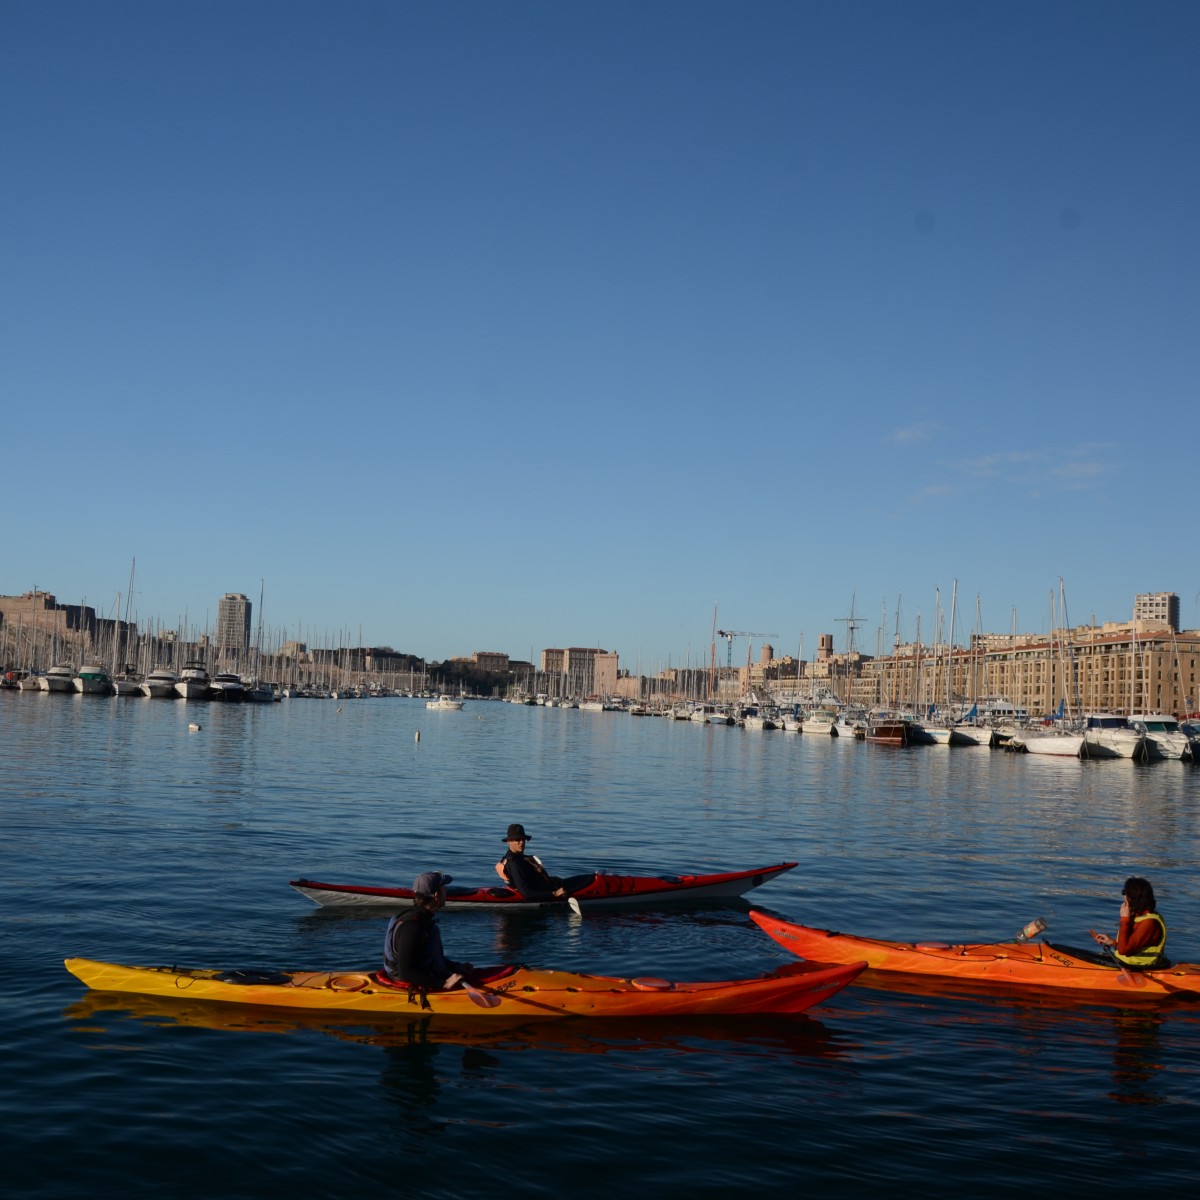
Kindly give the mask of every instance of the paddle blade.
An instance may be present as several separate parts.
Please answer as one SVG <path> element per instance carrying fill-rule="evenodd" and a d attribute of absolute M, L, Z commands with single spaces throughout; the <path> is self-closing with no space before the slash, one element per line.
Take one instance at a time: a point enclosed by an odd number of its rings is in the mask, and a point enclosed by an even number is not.
<path fill-rule="evenodd" d="M 485 993 L 465 983 L 463 987 L 472 1003 L 483 1009 L 493 1009 L 502 1003 L 501 998 L 493 993 Z"/>

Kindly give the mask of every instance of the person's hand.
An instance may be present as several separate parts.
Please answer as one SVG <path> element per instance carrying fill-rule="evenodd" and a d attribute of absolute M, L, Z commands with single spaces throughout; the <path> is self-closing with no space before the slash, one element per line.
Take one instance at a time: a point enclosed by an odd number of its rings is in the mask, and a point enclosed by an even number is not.
<path fill-rule="evenodd" d="M 564 887 L 560 887 L 552 893 L 554 898 L 562 898 L 566 895 Z"/>
<path fill-rule="evenodd" d="M 1114 940 L 1110 935 L 1091 930 L 1091 934 L 1096 942 L 1103 946 L 1110 946 L 1114 944 Z"/>
<path fill-rule="evenodd" d="M 1127 919 L 1132 915 L 1127 897 L 1123 897 L 1120 912 L 1120 917 L 1123 919 Z"/>

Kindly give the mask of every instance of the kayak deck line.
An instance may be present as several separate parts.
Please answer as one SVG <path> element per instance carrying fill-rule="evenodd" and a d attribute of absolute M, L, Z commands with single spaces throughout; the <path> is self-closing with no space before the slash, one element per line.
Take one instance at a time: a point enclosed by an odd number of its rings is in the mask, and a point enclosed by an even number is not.
<path fill-rule="evenodd" d="M 799 862 L 784 862 L 764 867 L 728 872 L 697 874 L 622 875 L 596 872 L 585 886 L 574 891 L 572 898 L 585 907 L 609 907 L 674 900 L 734 899 L 796 867 Z M 412 889 L 401 887 L 333 884 L 301 878 L 288 881 L 289 885 L 320 906 L 358 906 L 371 905 L 394 908 L 412 900 Z M 565 905 L 565 900 L 541 901 L 527 900 L 511 886 L 483 886 L 476 887 L 454 886 L 447 888 L 445 909 L 476 908 L 495 908 L 533 910 Z"/>
<path fill-rule="evenodd" d="M 500 1004 L 483 1008 L 465 990 L 428 991 L 381 983 L 372 971 L 221 971 L 196 968 L 127 966 L 82 958 L 66 958 L 65 967 L 92 990 L 215 1001 L 270 1008 L 381 1014 L 443 1013 L 478 1018 L 523 1014 L 533 1017 L 612 1016 L 672 1016 L 802 1012 L 839 991 L 865 969 L 867 963 L 828 965 L 789 963 L 764 976 L 744 980 L 684 982 L 641 976 L 631 979 L 521 967 L 492 968 L 479 972 L 473 990 L 499 998 Z"/>

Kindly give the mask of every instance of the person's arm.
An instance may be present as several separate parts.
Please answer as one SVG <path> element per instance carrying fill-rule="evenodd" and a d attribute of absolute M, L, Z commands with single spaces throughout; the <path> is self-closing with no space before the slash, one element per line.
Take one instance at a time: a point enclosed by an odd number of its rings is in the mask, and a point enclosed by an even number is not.
<path fill-rule="evenodd" d="M 428 986 L 442 987 L 455 974 L 464 975 L 473 970 L 473 963 L 448 959 L 445 954 L 439 928 L 436 922 L 431 924 L 426 947 L 426 966 L 437 982 Z"/>
<path fill-rule="evenodd" d="M 525 899 L 533 901 L 542 901 L 556 898 L 554 889 L 548 885 L 548 881 L 543 870 L 526 856 L 511 856 L 507 861 L 509 879 L 512 885 Z"/>
<path fill-rule="evenodd" d="M 535 855 L 529 856 L 542 879 L 542 886 L 551 890 L 552 898 L 560 899 L 566 896 L 564 881 L 560 878 L 549 874 L 539 858 Z"/>
<path fill-rule="evenodd" d="M 1158 940 L 1161 931 L 1158 922 L 1151 920 L 1146 920 L 1136 924 L 1131 916 L 1121 918 L 1116 943 L 1117 952 L 1124 955 L 1133 954 L 1153 944 Z"/>
<path fill-rule="evenodd" d="M 1132 925 L 1132 916 L 1129 906 L 1128 899 L 1123 897 L 1120 912 L 1119 938 L 1127 923 Z M 1098 944 L 1108 947 L 1118 947 L 1118 940 L 1105 933 L 1093 931 L 1091 932 L 1094 939 Z"/>

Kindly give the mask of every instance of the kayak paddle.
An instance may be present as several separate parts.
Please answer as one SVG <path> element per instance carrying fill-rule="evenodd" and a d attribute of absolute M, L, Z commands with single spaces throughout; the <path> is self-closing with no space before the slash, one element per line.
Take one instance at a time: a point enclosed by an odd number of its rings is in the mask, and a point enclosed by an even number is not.
<path fill-rule="evenodd" d="M 445 990 L 449 991 L 461 986 L 471 1000 L 476 1006 L 486 1009 L 494 1008 L 500 1005 L 501 1001 L 500 997 L 490 993 L 485 993 L 474 987 L 465 980 L 461 974 L 455 973 L 446 980 L 443 986 Z"/>

